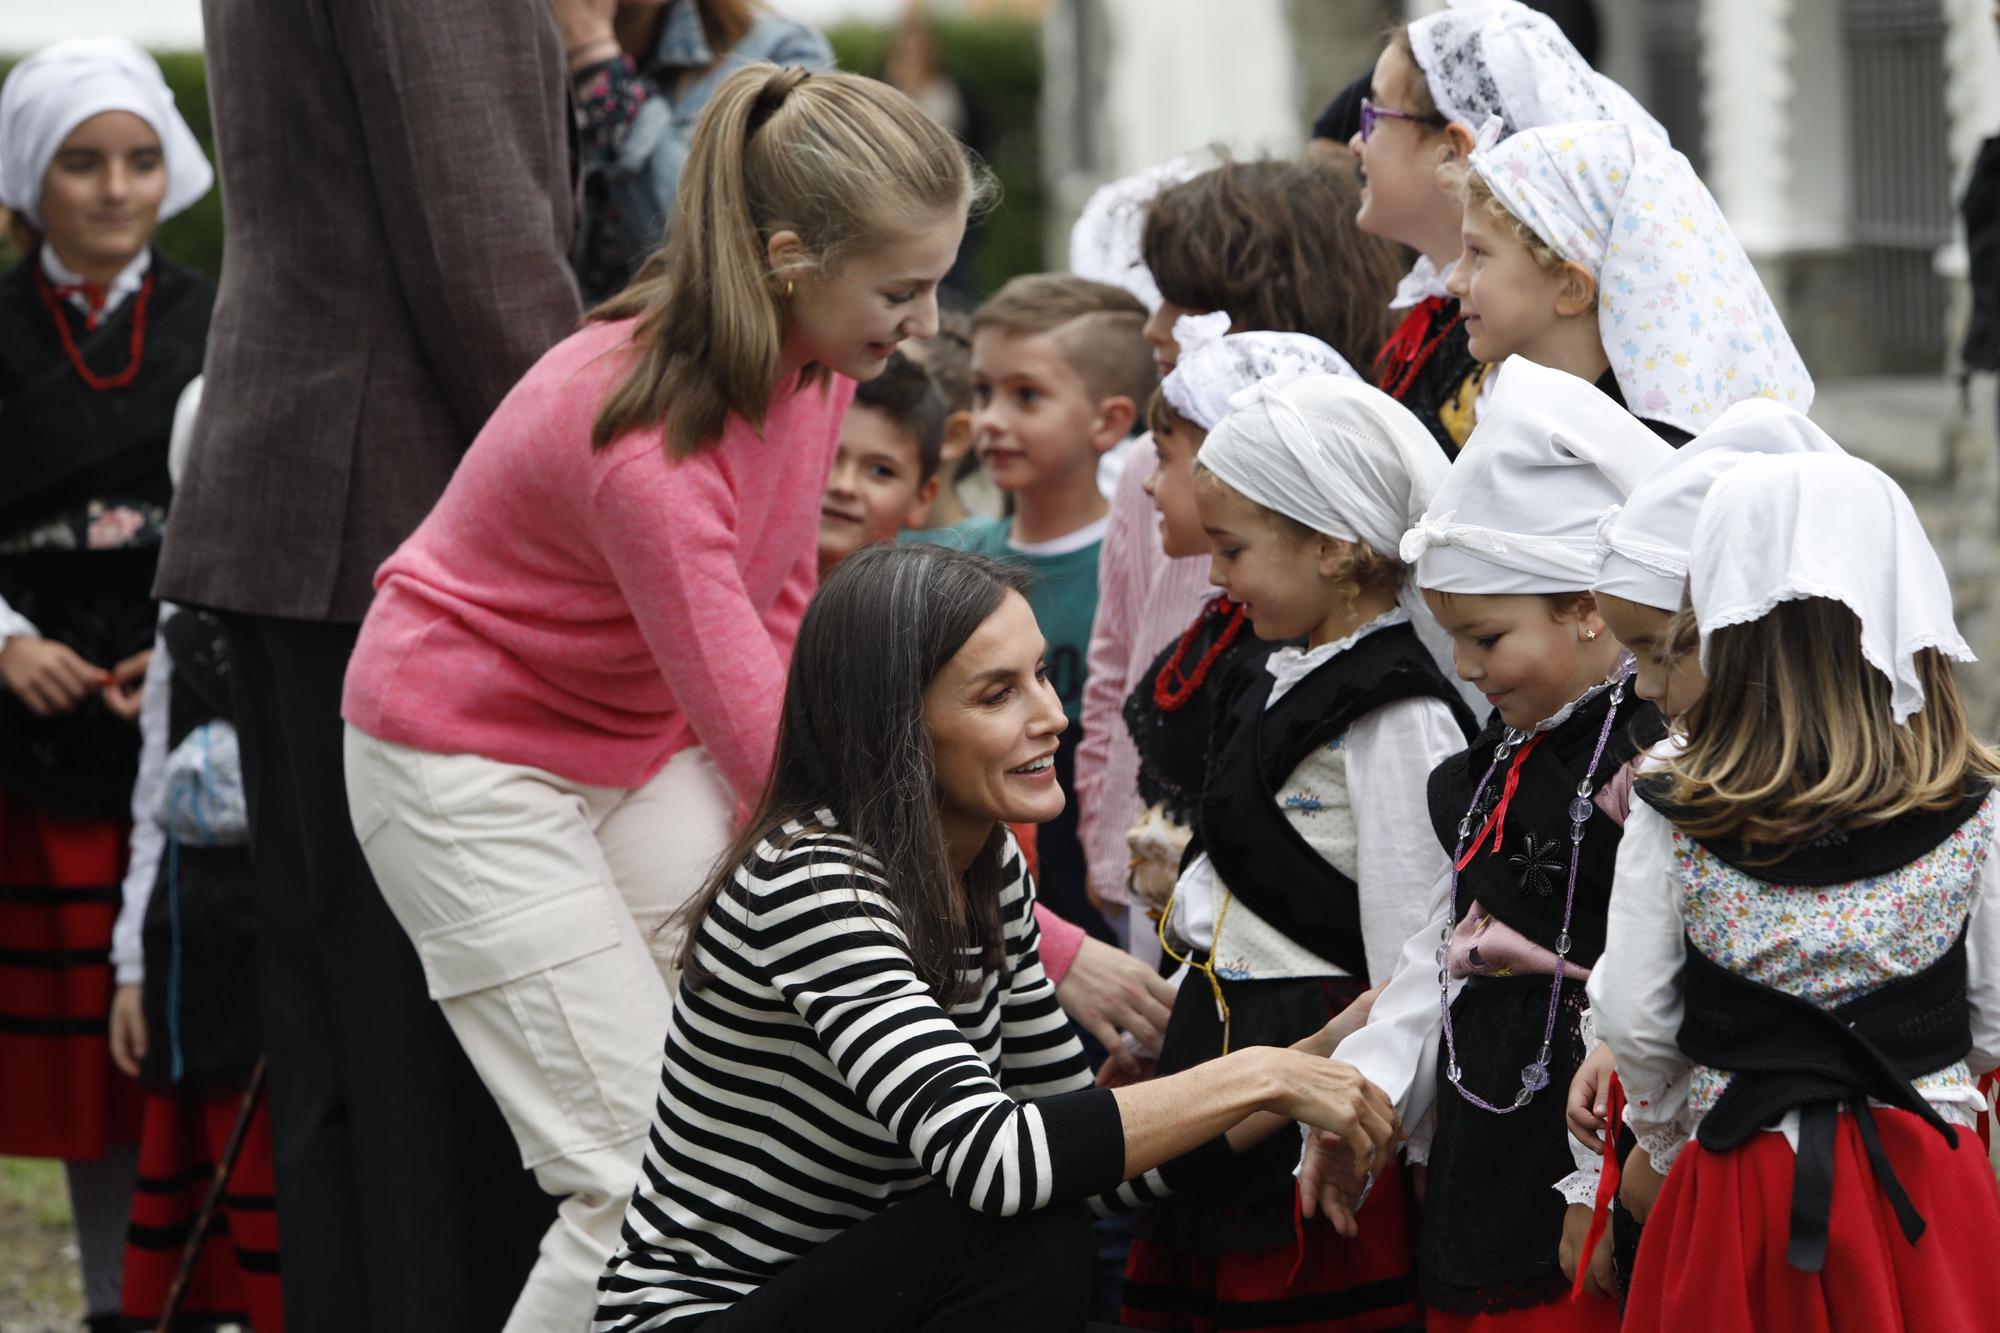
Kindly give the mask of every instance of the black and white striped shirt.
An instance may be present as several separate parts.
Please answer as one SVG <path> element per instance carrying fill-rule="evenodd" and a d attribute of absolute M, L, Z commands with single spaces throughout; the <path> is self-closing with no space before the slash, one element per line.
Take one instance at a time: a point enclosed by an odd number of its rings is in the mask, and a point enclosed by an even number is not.
<path fill-rule="evenodd" d="M 1112 1093 L 1093 1087 L 1078 1040 L 1040 963 L 1031 885 L 1011 836 L 1004 849 L 1005 974 L 984 976 L 971 1000 L 947 1009 L 918 977 L 875 863 L 822 812 L 817 822 L 760 843 L 704 920 L 696 947 L 713 980 L 679 989 L 668 1031 L 661 1088 L 640 1181 L 626 1213 L 620 1247 L 599 1282 L 598 1333 L 659 1329 L 730 1306 L 815 1247 L 934 1180 L 971 1209 L 1004 1215 L 1089 1197 L 1097 1209 L 1148 1201 L 1168 1192 L 1158 1171 L 1122 1187 L 1123 1127 Z"/>

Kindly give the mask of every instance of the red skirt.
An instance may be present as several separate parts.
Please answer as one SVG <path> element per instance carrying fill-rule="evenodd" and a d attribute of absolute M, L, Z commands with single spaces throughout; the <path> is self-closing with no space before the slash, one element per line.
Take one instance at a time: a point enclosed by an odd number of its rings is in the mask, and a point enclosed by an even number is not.
<path fill-rule="evenodd" d="M 1414 1220 L 1402 1167 L 1398 1164 L 1377 1175 L 1356 1238 L 1343 1238 L 1323 1218 L 1303 1219 L 1297 1242 L 1262 1250 L 1211 1255 L 1136 1238 L 1129 1253 L 1122 1326 L 1187 1333 L 1211 1333 L 1215 1330 L 1308 1330 L 1312 1333 L 1377 1333 L 1422 1327 L 1413 1272 Z"/>
<path fill-rule="evenodd" d="M 123 1271 L 122 1307 L 135 1328 L 156 1327 L 184 1249 L 243 1102 L 241 1093 L 225 1093 L 197 1100 L 146 1095 L 135 1193 Z M 247 1323 L 258 1333 L 282 1333 L 284 1325 L 267 1099 L 260 1098 L 232 1173 L 209 1224 L 175 1324 Z"/>
<path fill-rule="evenodd" d="M 7 1092 L 0 1100 L 0 1155 L 90 1160 L 137 1136 L 140 1100 L 137 1084 L 117 1071 L 110 1059 L 107 1026 L 114 983 L 108 953 L 126 858 L 127 826 L 121 822 L 64 819 L 48 815 L 17 796 L 0 789 L 0 1067 Z"/>
<path fill-rule="evenodd" d="M 1844 1113 L 1838 1120 L 1826 1261 L 1820 1273 L 1803 1273 L 1786 1262 L 1795 1155 L 1783 1135 L 1761 1132 L 1735 1151 L 1716 1154 L 1690 1143 L 1675 1163 L 1643 1231 L 1628 1299 L 1627 1330 L 1785 1330 L 1789 1333 L 1884 1333 L 1985 1328 L 2000 1305 L 2000 1191 L 1975 1133 L 1960 1128 L 1954 1150 L 1937 1131 L 1907 1112 L 1877 1108 L 1873 1112 L 1887 1158 L 1927 1227 L 1915 1245 L 1905 1240 L 1886 1196 L 1876 1184 L 1856 1121 Z"/>

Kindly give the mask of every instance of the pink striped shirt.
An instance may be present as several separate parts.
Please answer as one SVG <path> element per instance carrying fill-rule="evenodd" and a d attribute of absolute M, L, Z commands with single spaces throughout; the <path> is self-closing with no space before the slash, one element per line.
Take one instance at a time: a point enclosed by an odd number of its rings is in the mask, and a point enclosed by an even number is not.
<path fill-rule="evenodd" d="M 819 508 L 854 383 L 837 377 L 825 387 L 780 390 L 760 432 L 731 414 L 717 443 L 677 463 L 666 458 L 659 430 L 638 430 L 595 452 L 588 437 L 599 406 L 627 367 L 629 322 L 590 325 L 549 351 L 507 396 L 470 448 L 433 512 L 376 575 L 377 593 L 348 670 L 342 712 L 348 723 L 377 738 L 436 753 L 469 753 L 544 769 L 584 784 L 628 788 L 644 784 L 684 747 L 705 746 L 746 807 L 758 795 L 771 764 L 789 654 L 815 581 Z"/>

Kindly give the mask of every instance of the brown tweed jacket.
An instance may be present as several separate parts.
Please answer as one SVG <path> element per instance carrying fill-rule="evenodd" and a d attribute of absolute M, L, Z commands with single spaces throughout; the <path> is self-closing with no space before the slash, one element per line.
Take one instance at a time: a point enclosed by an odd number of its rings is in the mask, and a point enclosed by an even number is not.
<path fill-rule="evenodd" d="M 566 61 L 546 0 L 203 0 L 205 39 L 227 233 L 191 459 L 173 508 L 155 593 L 186 604 L 309 621 L 358 622 L 367 611 L 375 569 L 427 514 L 469 443 L 519 375 L 576 325 L 580 305 L 567 262 L 575 215 Z"/>

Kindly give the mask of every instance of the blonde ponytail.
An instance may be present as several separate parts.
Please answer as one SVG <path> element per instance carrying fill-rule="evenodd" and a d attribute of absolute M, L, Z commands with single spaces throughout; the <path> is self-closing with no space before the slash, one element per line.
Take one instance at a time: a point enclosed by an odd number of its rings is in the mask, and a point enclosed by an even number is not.
<path fill-rule="evenodd" d="M 785 303 L 799 279 L 832 274 L 851 255 L 878 247 L 935 219 L 982 203 L 991 190 L 990 176 L 959 143 L 898 90 L 859 76 L 753 64 L 725 79 L 704 110 L 682 173 L 669 236 L 627 289 L 591 313 L 592 321 L 635 319 L 633 367 L 604 403 L 592 429 L 597 449 L 634 430 L 661 426 L 670 456 L 685 457 L 715 441 L 732 411 L 759 428 L 778 383 L 786 329 Z M 800 235 L 803 255 L 784 272 L 774 272 L 767 257 L 769 238 L 783 229 Z M 825 377 L 824 368 L 808 367 L 808 383 Z"/>

